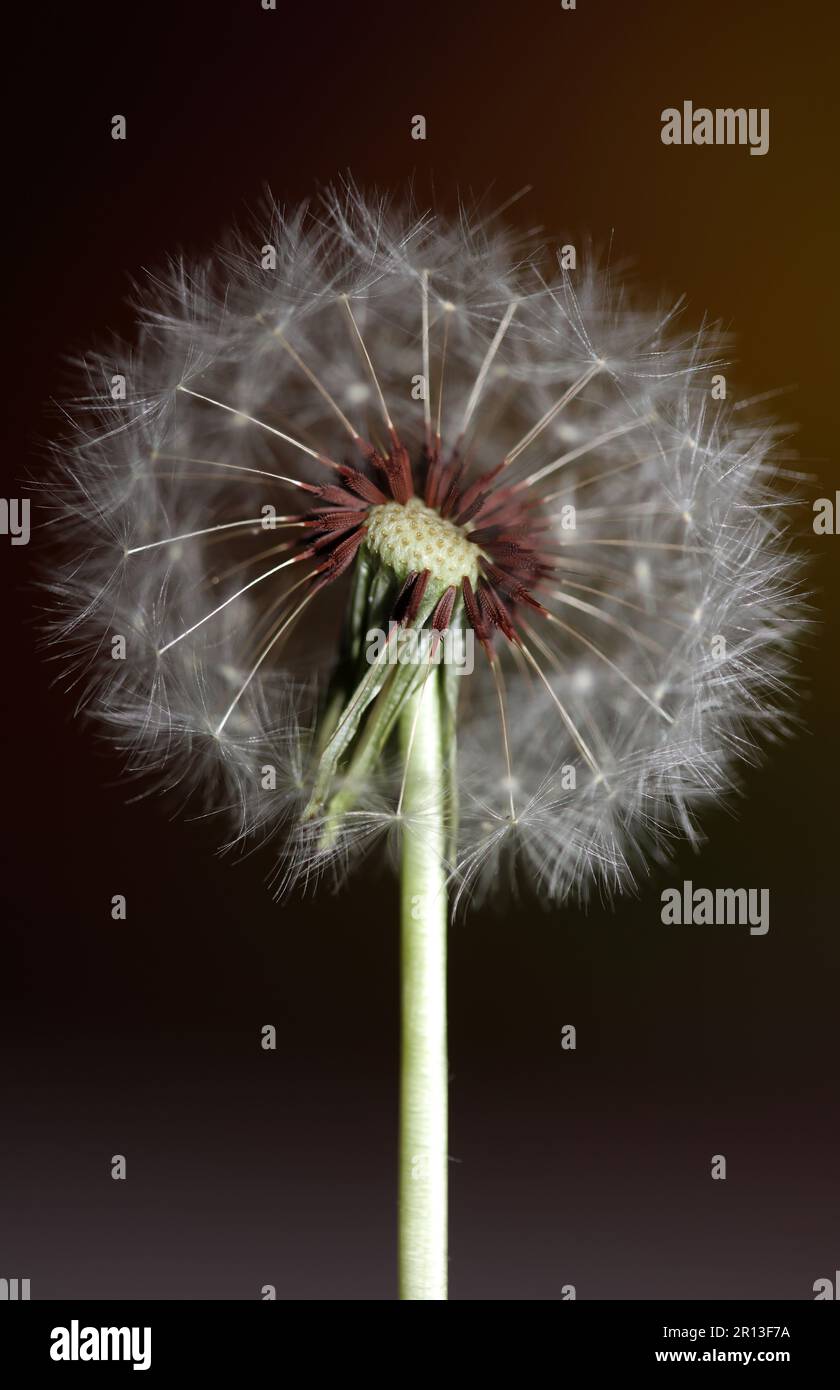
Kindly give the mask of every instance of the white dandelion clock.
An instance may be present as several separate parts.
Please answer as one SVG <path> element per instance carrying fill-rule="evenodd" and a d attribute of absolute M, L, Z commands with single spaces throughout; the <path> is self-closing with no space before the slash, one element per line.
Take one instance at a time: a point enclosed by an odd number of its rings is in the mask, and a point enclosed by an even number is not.
<path fill-rule="evenodd" d="M 177 267 L 143 299 L 135 347 L 93 360 L 75 434 L 62 445 L 51 491 L 63 550 L 52 574 L 55 640 L 72 653 L 70 684 L 124 753 L 132 774 L 225 821 L 228 845 L 268 836 L 276 847 L 280 891 L 349 869 L 383 840 L 401 863 L 404 982 L 400 1181 L 400 1293 L 407 1299 L 446 1298 L 446 1097 L 445 938 L 448 910 L 517 877 L 546 902 L 616 893 L 680 838 L 698 839 L 697 812 L 732 789 L 738 765 L 783 729 L 803 600 L 784 507 L 789 498 L 778 426 L 718 397 L 726 345 L 716 328 L 684 329 L 676 309 L 647 309 L 592 258 L 589 269 L 553 272 L 547 257 L 491 225 L 405 214 L 349 191 L 312 213 L 273 214 L 252 244 L 240 237 L 204 267 Z M 114 640 L 124 641 L 125 660 L 110 660 Z"/>

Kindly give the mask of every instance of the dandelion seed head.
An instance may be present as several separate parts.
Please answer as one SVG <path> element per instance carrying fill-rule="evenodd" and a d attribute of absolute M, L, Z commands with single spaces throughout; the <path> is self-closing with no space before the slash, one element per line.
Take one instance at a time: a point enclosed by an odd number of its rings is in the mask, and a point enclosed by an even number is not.
<path fill-rule="evenodd" d="M 791 540 L 786 475 L 775 463 L 786 432 L 772 419 L 712 398 L 711 380 L 730 350 L 718 326 L 690 327 L 679 309 L 651 304 L 588 251 L 573 273 L 551 272 L 541 251 L 491 219 L 438 217 L 361 196 L 353 187 L 327 195 L 323 208 L 285 212 L 272 205 L 255 233 L 234 238 L 203 266 L 177 265 L 140 294 L 136 342 L 95 355 L 41 500 L 57 522 L 50 637 L 72 695 L 122 751 L 128 775 L 144 793 L 161 787 L 190 813 L 225 824 L 224 847 L 239 850 L 261 837 L 277 848 L 276 890 L 339 879 L 376 845 L 423 833 L 424 815 L 404 812 L 391 714 L 410 689 L 389 642 L 373 661 L 365 653 L 367 630 L 458 629 L 476 640 L 473 674 L 434 671 L 454 716 L 447 769 L 448 864 L 457 902 L 519 879 L 546 901 L 619 892 L 685 837 L 697 844 L 701 812 L 737 786 L 737 768 L 788 729 L 803 608 L 799 561 Z M 111 395 L 115 372 L 127 379 L 125 399 Z M 272 270 L 259 261 L 266 242 L 277 254 Z"/>

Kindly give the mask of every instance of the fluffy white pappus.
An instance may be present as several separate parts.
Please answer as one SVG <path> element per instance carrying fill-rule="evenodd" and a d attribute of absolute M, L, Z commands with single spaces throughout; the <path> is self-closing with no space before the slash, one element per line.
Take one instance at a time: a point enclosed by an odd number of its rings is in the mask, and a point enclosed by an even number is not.
<path fill-rule="evenodd" d="M 734 394 L 726 340 L 717 326 L 685 327 L 681 306 L 652 306 L 590 250 L 565 272 L 543 251 L 475 213 L 452 220 L 364 197 L 351 187 L 289 214 L 272 205 L 260 227 L 234 237 L 201 267 L 178 265 L 137 292 L 137 338 L 86 361 L 86 384 L 39 498 L 57 541 L 48 582 L 53 604 L 49 638 L 77 703 L 116 743 L 139 790 L 169 789 L 192 814 L 224 819 L 226 847 L 267 837 L 277 843 L 279 892 L 331 872 L 339 880 L 378 840 L 423 831 L 402 815 L 402 763 L 389 743 L 361 776 L 338 766 L 328 802 L 312 806 L 312 784 L 351 645 L 352 592 L 375 508 L 423 501 L 477 556 L 470 580 L 454 584 L 458 623 L 475 637 L 475 671 L 447 681 L 450 699 L 457 697 L 457 761 L 445 792 L 455 901 L 521 875 L 544 901 L 612 894 L 668 855 L 677 837 L 699 841 L 698 811 L 734 790 L 739 765 L 788 728 L 795 683 L 795 643 L 806 617 L 790 518 L 796 488 L 784 431 Z M 390 574 L 387 603 L 418 577 Z"/>

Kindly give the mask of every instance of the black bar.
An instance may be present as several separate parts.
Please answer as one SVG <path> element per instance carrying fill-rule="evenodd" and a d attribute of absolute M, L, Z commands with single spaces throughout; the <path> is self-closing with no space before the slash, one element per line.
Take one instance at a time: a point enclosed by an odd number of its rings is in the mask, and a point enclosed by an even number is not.
<path fill-rule="evenodd" d="M 142 1378 L 207 1375 L 215 1377 L 264 1369 L 294 1382 L 320 1378 L 333 1363 L 341 1375 L 384 1374 L 398 1382 L 404 1377 L 392 1338 L 412 1334 L 417 1325 L 412 1322 L 329 1330 L 334 1314 L 323 1309 L 314 1332 L 296 1310 L 254 1302 L 23 1302 L 6 1304 L 0 1312 L 0 1376 L 11 1386 L 10 1372 L 62 1378 L 77 1375 L 103 1382 L 103 1377 L 134 1376 L 133 1356 L 150 1359 Z M 438 1374 L 451 1374 L 453 1354 L 464 1358 L 472 1377 L 484 1359 L 497 1375 L 508 1362 L 519 1383 L 539 1371 L 540 1377 L 572 1370 L 597 1376 L 601 1371 L 642 1372 L 650 1385 L 670 1366 L 733 1364 L 760 1375 L 768 1365 L 781 1365 L 800 1380 L 804 1372 L 836 1365 L 839 1328 L 836 1310 L 820 1302 L 561 1302 L 547 1321 L 527 1327 L 495 1320 L 492 1330 L 468 1334 L 454 1346 L 451 1323 L 420 1325 L 448 1337 Z M 79 1357 L 102 1347 L 123 1352 L 127 1360 L 53 1360 L 51 1350 Z M 413 1379 L 424 1354 L 414 1345 L 406 1371 Z M 133 1345 L 124 1332 L 114 1338 L 107 1329 L 137 1329 Z"/>

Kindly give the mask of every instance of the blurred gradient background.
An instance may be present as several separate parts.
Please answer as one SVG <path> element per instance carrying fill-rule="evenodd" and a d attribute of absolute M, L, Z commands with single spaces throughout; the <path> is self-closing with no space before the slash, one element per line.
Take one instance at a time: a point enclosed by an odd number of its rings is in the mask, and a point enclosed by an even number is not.
<path fill-rule="evenodd" d="M 21 173 L 5 172 L 23 230 L 6 264 L 9 363 L 4 496 L 19 496 L 56 423 L 48 402 L 65 391 L 65 357 L 112 329 L 131 334 L 128 279 L 179 250 L 202 253 L 270 189 L 291 204 L 343 173 L 396 192 L 412 178 L 418 199 L 453 211 L 459 198 L 488 193 L 488 207 L 533 184 L 507 219 L 576 241 L 609 239 L 653 292 L 687 293 L 689 318 L 722 317 L 738 333 L 739 365 L 728 376 L 737 395 L 794 386 L 777 404 L 799 427 L 797 446 L 813 475 L 800 516 L 821 623 L 803 654 L 803 732 L 747 777 L 743 801 L 706 818 L 709 844 L 610 909 L 545 914 L 531 897 L 467 917 L 451 929 L 452 1298 L 553 1300 L 572 1282 L 580 1299 L 812 1298 L 812 1283 L 840 1266 L 837 1004 L 838 592 L 840 537 L 813 537 L 810 501 L 837 489 L 837 81 L 828 4 L 579 0 L 574 12 L 553 4 L 303 6 L 142 1 L 86 4 L 32 9 L 30 34 L 9 50 L 8 155 L 22 154 Z M 38 600 L 26 586 L 40 546 L 36 530 L 27 549 L 0 541 L 4 606 L 2 886 L 0 1276 L 31 1278 L 32 1297 L 256 1299 L 265 1283 L 285 1299 L 392 1299 L 395 1289 L 398 972 L 395 883 L 369 868 L 341 895 L 275 905 L 263 882 L 267 861 L 219 862 L 205 833 L 151 800 L 128 805 L 117 765 L 97 750 L 37 647 Z M 659 893 L 687 877 L 701 885 L 770 887 L 771 932 L 761 939 L 738 927 L 663 928 Z M 663 147 L 659 112 L 687 98 L 697 105 L 770 107 L 770 150 Z M 127 922 L 110 920 L 112 894 L 128 897 Z M 260 1027 L 277 1026 L 277 1052 L 260 1050 Z M 710 1180 L 711 1155 L 727 1157 L 727 1181 Z M 114 1153 L 127 1155 L 127 1182 L 109 1177 Z M 427 141 L 410 139 L 411 115 L 426 115 Z M 577 1026 L 577 1052 L 560 1048 L 563 1024 Z M 110 139 L 114 113 L 127 116 L 128 140 Z"/>

